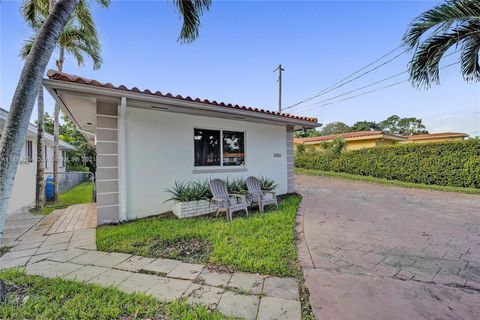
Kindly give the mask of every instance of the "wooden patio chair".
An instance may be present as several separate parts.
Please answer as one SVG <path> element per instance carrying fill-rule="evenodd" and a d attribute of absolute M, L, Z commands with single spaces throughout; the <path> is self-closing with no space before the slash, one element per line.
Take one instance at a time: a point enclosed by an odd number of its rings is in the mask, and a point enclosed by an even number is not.
<path fill-rule="evenodd" d="M 218 205 L 217 213 L 224 211 L 226 214 L 228 221 L 232 221 L 233 217 L 233 212 L 240 211 L 244 210 L 248 217 L 248 211 L 246 199 L 245 195 L 237 194 L 229 194 L 226 186 L 224 182 L 220 179 L 214 179 L 210 181 L 209 186 L 211 192 L 213 196 L 212 201 L 213 203 Z"/>
<path fill-rule="evenodd" d="M 252 203 L 257 203 L 259 207 L 260 212 L 264 213 L 264 206 L 271 204 L 275 204 L 278 210 L 278 204 L 276 195 L 276 191 L 271 191 L 261 190 L 261 183 L 257 178 L 253 177 L 248 177 L 246 180 L 247 187 L 250 194 L 252 198 Z"/>

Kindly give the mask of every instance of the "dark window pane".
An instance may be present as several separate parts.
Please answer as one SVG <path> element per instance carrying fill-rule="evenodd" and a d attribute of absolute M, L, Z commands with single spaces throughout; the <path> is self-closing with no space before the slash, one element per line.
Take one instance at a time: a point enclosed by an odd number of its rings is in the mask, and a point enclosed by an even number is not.
<path fill-rule="evenodd" d="M 195 166 L 220 166 L 221 159 L 220 148 L 220 131 L 212 130 L 194 129 L 194 144 L 195 162 Z"/>
<path fill-rule="evenodd" d="M 223 166 L 241 166 L 245 165 L 244 140 L 244 132 L 223 131 Z"/>

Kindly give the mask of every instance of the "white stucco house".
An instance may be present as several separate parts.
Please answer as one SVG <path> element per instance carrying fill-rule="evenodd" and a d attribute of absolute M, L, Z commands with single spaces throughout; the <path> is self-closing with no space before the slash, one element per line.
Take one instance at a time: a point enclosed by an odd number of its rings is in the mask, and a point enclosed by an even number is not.
<path fill-rule="evenodd" d="M 85 134 L 91 143 L 96 145 L 97 155 L 97 223 L 102 224 L 134 219 L 157 214 L 171 210 L 172 203 L 168 201 L 169 195 L 166 190 L 174 185 L 175 181 L 191 181 L 230 177 L 264 176 L 275 180 L 278 185 L 277 194 L 293 192 L 294 177 L 293 136 L 294 130 L 318 127 L 317 119 L 222 103 L 214 101 L 196 99 L 135 88 L 130 89 L 122 85 L 118 86 L 50 70 L 43 84 L 69 117 Z"/>
<path fill-rule="evenodd" d="M 9 203 L 7 214 L 11 214 L 19 210 L 24 207 L 33 206 L 35 199 L 35 192 L 36 170 L 37 166 L 36 162 L 37 154 L 37 127 L 31 124 L 29 124 L 19 163 L 15 177 L 12 193 Z M 44 150 L 45 168 L 45 173 L 53 172 L 53 152 L 54 138 L 52 134 L 45 133 L 45 146 Z M 59 147 L 61 151 L 59 161 L 59 172 L 66 172 L 66 165 L 65 161 L 67 152 L 75 149 L 75 147 L 65 142 L 60 140 Z M 0 136 L 3 131 L 8 115 L 8 111 L 0 108 Z"/>

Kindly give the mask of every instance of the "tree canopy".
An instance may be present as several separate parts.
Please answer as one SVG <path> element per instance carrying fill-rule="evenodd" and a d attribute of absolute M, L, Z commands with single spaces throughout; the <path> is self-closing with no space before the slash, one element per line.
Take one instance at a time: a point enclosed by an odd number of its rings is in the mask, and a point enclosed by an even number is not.
<path fill-rule="evenodd" d="M 295 133 L 297 138 L 342 134 L 342 133 L 364 131 L 384 131 L 392 134 L 405 135 L 411 135 L 424 134 L 428 133 L 426 128 L 421 119 L 413 117 L 402 118 L 397 115 L 393 115 L 380 122 L 370 121 L 357 121 L 351 127 L 342 122 L 335 122 L 326 124 L 321 130 L 309 129 L 309 130 Z"/>

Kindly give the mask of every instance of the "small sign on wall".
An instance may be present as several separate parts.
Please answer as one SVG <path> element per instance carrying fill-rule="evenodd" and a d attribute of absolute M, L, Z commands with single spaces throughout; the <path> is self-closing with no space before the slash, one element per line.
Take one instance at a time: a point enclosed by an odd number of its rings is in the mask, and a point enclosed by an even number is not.
<path fill-rule="evenodd" d="M 281 153 L 274 153 L 273 156 L 275 158 L 281 158 Z"/>

